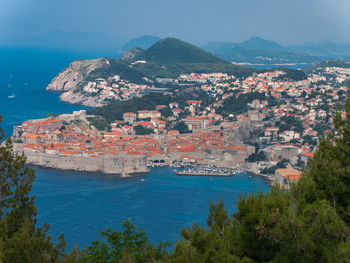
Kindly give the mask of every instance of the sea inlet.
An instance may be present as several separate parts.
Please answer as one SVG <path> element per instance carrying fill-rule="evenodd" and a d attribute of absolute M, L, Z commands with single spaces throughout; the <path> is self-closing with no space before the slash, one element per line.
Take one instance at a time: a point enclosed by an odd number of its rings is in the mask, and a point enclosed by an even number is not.
<path fill-rule="evenodd" d="M 39 226 L 45 222 L 51 224 L 50 233 L 56 241 L 59 234 L 64 233 L 69 249 L 77 245 L 81 248 L 85 247 L 98 238 L 98 231 L 108 227 L 117 231 L 121 230 L 121 221 L 131 218 L 133 223 L 146 230 L 149 237 L 152 241 L 169 241 L 174 244 L 180 237 L 180 230 L 197 222 L 201 226 L 205 227 L 209 209 L 209 200 L 217 201 L 222 198 L 230 214 L 235 211 L 235 202 L 241 194 L 260 191 L 266 192 L 269 187 L 268 182 L 260 177 L 245 173 L 240 173 L 231 177 L 213 177 L 177 176 L 171 168 L 152 168 L 149 174 L 127 178 L 123 178 L 113 175 L 54 170 L 34 167 L 37 177 L 32 191 L 36 196 L 36 203 L 38 211 L 38 220 Z"/>

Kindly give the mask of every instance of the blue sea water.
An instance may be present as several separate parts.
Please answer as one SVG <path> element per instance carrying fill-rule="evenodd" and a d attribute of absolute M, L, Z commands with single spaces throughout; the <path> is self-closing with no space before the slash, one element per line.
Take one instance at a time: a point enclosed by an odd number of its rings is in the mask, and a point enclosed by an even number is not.
<path fill-rule="evenodd" d="M 85 107 L 59 102 L 59 93 L 47 92 L 45 89 L 52 79 L 72 61 L 76 59 L 91 59 L 105 56 L 118 58 L 120 54 L 109 50 L 105 51 L 85 50 L 54 50 L 50 49 L 18 48 L 2 47 L 0 50 L 0 113 L 3 117 L 3 122 L 1 125 L 7 136 L 11 135 L 13 126 L 29 119 L 44 117 L 50 112 L 57 113 L 66 113 L 81 109 Z M 8 98 L 14 95 L 14 98 Z"/>
<path fill-rule="evenodd" d="M 261 191 L 266 192 L 268 188 L 267 182 L 263 178 L 243 173 L 229 178 L 214 177 L 212 181 L 207 177 L 198 177 L 176 176 L 171 168 L 154 168 L 148 175 L 131 178 L 121 178 L 116 176 L 66 171 L 58 171 L 50 169 L 35 168 L 37 177 L 33 190 L 37 196 L 36 201 L 38 209 L 38 220 L 39 224 L 46 222 L 50 223 L 52 236 L 56 237 L 63 232 L 70 248 L 78 243 L 80 247 L 85 247 L 98 237 L 98 231 L 109 227 L 115 230 L 121 230 L 121 221 L 131 218 L 132 222 L 146 230 L 148 235 L 152 241 L 169 241 L 173 243 L 180 238 L 180 230 L 197 222 L 204 227 L 206 223 L 210 200 L 217 201 L 222 198 L 230 213 L 234 212 L 236 199 L 245 193 Z"/>
<path fill-rule="evenodd" d="M 212 182 L 206 177 L 184 177 L 176 176 L 170 168 L 162 168 L 152 169 L 150 173 L 143 177 L 123 178 L 99 174 L 57 170 L 34 167 L 37 176 L 33 188 L 33 192 L 36 196 L 36 203 L 38 211 L 38 224 L 49 223 L 51 227 L 49 232 L 56 241 L 59 234 L 64 233 L 68 244 L 68 248 L 72 248 L 76 243 L 81 247 L 86 247 L 92 241 L 98 238 L 98 231 L 109 227 L 116 230 L 121 230 L 121 221 L 130 218 L 136 224 L 146 230 L 152 241 L 170 241 L 175 242 L 180 236 L 180 230 L 197 222 L 204 227 L 208 214 L 209 200 L 217 201 L 222 197 L 230 213 L 235 210 L 235 202 L 241 194 L 259 191 L 267 191 L 269 187 L 266 181 L 262 178 L 244 173 L 230 178 L 221 178 L 215 177 Z M 88 59 L 106 56 L 118 58 L 119 54 L 113 51 L 75 50 L 54 50 L 15 48 L 0 48 L 0 114 L 4 116 L 1 125 L 8 137 L 12 133 L 12 126 L 28 119 L 45 117 L 49 112 L 64 113 L 83 108 L 77 105 L 66 104 L 59 101 L 59 94 L 45 91 L 46 87 L 55 75 L 65 68 L 72 60 L 81 58 Z M 13 94 L 15 98 L 9 98 Z"/>

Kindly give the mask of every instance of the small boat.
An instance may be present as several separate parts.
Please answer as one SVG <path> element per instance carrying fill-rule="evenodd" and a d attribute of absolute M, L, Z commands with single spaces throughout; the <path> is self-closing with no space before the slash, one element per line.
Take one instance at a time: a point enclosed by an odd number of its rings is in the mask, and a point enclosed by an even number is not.
<path fill-rule="evenodd" d="M 142 182 L 146 180 L 142 178 L 141 180 Z"/>
<path fill-rule="evenodd" d="M 15 98 L 15 94 L 11 94 L 13 95 L 9 95 L 8 98 L 11 99 Z"/>

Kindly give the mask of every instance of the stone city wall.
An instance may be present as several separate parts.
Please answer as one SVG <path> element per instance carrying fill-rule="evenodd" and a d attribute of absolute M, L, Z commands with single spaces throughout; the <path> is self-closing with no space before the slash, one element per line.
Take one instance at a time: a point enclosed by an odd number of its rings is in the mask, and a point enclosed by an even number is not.
<path fill-rule="evenodd" d="M 25 151 L 24 153 L 27 157 L 27 163 L 37 165 L 44 167 L 65 170 L 71 170 L 93 172 L 99 172 L 107 174 L 121 174 L 123 175 L 139 173 L 145 173 L 149 171 L 147 167 L 147 160 L 145 156 L 139 155 L 129 155 L 107 156 L 94 157 L 78 156 L 72 156 L 34 152 Z"/>

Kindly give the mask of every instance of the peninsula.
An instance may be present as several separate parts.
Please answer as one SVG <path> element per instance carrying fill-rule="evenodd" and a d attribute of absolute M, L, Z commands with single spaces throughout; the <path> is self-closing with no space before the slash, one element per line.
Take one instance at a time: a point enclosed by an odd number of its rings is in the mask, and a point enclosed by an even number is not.
<path fill-rule="evenodd" d="M 62 92 L 60 99 L 65 102 L 93 107 L 105 105 L 113 101 L 128 100 L 135 97 L 140 97 L 153 91 L 160 91 L 165 88 L 170 89 L 174 86 L 169 80 L 176 77 L 181 74 L 188 74 L 194 72 L 212 73 L 221 72 L 238 76 L 247 76 L 256 70 L 252 68 L 233 64 L 193 45 L 174 38 L 166 38 L 158 41 L 148 49 L 136 48 L 126 51 L 120 59 L 104 58 L 89 60 L 78 60 L 74 61 L 55 77 L 47 87 L 47 90 L 53 91 Z"/>

